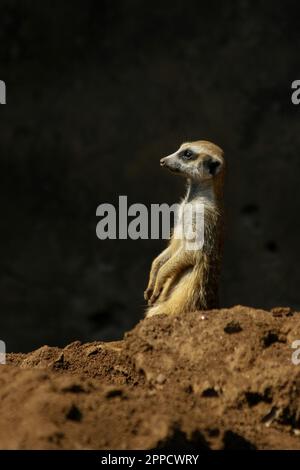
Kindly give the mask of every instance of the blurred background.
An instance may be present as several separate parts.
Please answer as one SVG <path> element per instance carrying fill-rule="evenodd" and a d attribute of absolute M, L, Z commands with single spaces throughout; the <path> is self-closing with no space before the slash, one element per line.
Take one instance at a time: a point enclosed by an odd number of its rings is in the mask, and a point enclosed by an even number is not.
<path fill-rule="evenodd" d="M 117 204 L 119 195 L 128 195 L 128 203 L 176 203 L 184 192 L 184 181 L 159 168 L 159 158 L 174 151 L 185 140 L 209 139 L 224 148 L 228 164 L 225 199 L 227 215 L 225 253 L 221 284 L 221 306 L 244 304 L 265 308 L 282 305 L 300 309 L 299 288 L 299 246 L 300 108 L 291 104 L 291 82 L 300 78 L 299 1 L 286 2 L 245 0 L 222 2 L 218 1 L 56 0 L 43 2 L 31 0 L 0 0 L 0 79 L 7 83 L 7 104 L 0 107 L 1 248 L 0 255 L 0 338 L 6 341 L 8 351 L 27 351 L 45 344 L 62 346 L 76 339 L 84 341 L 117 339 L 143 317 L 144 305 L 143 294 L 152 260 L 165 245 L 165 241 L 138 240 L 101 241 L 96 238 L 96 207 L 103 202 Z"/>

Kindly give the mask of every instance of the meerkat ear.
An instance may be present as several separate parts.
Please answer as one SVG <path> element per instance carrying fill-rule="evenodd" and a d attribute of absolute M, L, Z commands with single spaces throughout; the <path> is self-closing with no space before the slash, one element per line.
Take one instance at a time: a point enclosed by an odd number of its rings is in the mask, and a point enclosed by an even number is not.
<path fill-rule="evenodd" d="M 213 176 L 217 175 L 220 171 L 222 166 L 222 162 L 218 159 L 214 157 L 210 156 L 206 156 L 208 157 L 204 160 L 204 166 L 207 172 L 212 176 Z"/>

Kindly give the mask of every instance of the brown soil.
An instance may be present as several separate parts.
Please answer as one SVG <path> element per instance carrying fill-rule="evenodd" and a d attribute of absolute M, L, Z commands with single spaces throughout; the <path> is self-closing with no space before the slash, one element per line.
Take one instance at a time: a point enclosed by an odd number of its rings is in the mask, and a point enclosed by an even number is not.
<path fill-rule="evenodd" d="M 291 343 L 300 337 L 300 315 L 287 308 L 277 308 L 270 312 L 239 306 L 229 309 L 192 313 L 179 317 L 155 317 L 143 320 L 119 342 L 82 344 L 75 342 L 62 349 L 45 346 L 29 354 L 9 354 L 8 365 L 0 367 L 0 448 L 5 449 L 125 449 L 182 448 L 191 450 L 212 449 L 300 449 L 300 366 L 293 365 Z"/>

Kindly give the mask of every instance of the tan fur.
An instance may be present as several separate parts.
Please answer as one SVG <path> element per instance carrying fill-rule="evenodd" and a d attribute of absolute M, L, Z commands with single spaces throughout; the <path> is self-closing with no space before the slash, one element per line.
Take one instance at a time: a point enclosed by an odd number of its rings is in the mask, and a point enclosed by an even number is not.
<path fill-rule="evenodd" d="M 172 237 L 168 246 L 152 263 L 149 282 L 145 295 L 149 307 L 145 315 L 150 316 L 163 313 L 170 315 L 201 309 L 210 309 L 218 306 L 218 285 L 223 239 L 223 212 L 222 208 L 224 173 L 225 166 L 222 149 L 208 141 L 198 141 L 196 142 L 183 144 L 177 152 L 161 160 L 164 165 L 187 178 L 188 182 L 188 192 L 182 203 L 201 201 L 204 205 L 204 244 L 201 249 L 193 250 L 186 250 L 185 240 Z M 189 161 L 182 161 L 180 155 L 186 149 L 191 149 L 193 153 L 193 159 Z M 208 161 L 218 164 L 217 170 L 211 169 L 205 169 Z M 210 174 L 209 171 L 216 171 L 216 174 Z"/>

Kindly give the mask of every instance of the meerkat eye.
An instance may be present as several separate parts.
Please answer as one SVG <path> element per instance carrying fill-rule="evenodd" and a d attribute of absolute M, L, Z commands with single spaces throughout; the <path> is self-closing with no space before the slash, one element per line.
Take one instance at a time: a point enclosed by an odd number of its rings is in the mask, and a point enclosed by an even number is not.
<path fill-rule="evenodd" d="M 195 157 L 195 156 L 194 152 L 190 149 L 186 149 L 181 152 L 180 151 L 179 157 L 185 160 L 189 160 Z"/>

